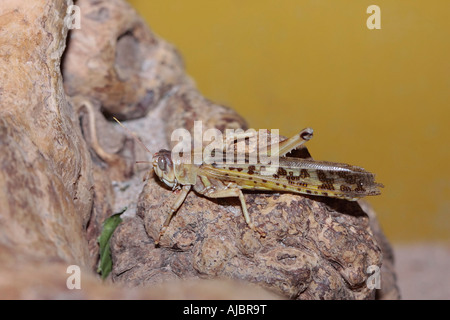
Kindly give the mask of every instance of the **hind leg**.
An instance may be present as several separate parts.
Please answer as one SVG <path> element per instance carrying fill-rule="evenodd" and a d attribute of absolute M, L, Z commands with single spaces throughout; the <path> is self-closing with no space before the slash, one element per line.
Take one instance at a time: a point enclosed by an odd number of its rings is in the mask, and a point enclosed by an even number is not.
<path fill-rule="evenodd" d="M 278 152 L 274 153 L 269 153 L 270 156 L 280 156 L 280 157 L 284 156 L 291 151 L 298 148 L 305 143 L 311 139 L 313 135 L 313 129 L 309 128 L 305 128 L 299 133 L 288 139 L 281 142 L 279 142 L 279 145 Z M 269 151 L 269 147 L 268 145 L 268 149 Z"/>
<path fill-rule="evenodd" d="M 224 189 L 218 190 L 210 190 L 203 195 L 210 198 L 219 198 L 238 197 L 240 201 L 244 217 L 246 222 L 250 229 L 254 231 L 259 233 L 263 237 L 267 236 L 265 232 L 255 226 L 251 220 L 248 212 L 244 196 L 242 192 L 239 188 L 231 186 Z"/>

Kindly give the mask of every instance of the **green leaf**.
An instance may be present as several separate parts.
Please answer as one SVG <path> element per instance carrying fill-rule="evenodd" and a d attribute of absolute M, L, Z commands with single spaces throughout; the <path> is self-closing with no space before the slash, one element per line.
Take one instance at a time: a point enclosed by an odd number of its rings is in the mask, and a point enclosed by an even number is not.
<path fill-rule="evenodd" d="M 113 215 L 108 218 L 103 222 L 102 231 L 98 238 L 98 242 L 100 247 L 99 254 L 100 252 L 100 258 L 97 270 L 97 273 L 101 274 L 102 279 L 106 279 L 112 269 L 112 260 L 110 248 L 110 239 L 113 233 L 117 227 L 123 220 L 119 216 L 127 210 L 126 206 L 122 211 Z"/>

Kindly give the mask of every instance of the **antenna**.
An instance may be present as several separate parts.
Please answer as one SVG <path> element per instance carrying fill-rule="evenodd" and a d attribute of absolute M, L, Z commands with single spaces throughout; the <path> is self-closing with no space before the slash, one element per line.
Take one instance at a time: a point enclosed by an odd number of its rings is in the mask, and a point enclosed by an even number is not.
<path fill-rule="evenodd" d="M 112 118 L 124 129 L 146 150 L 151 154 L 152 153 L 146 146 L 138 137 L 136 134 L 126 127 L 115 117 Z M 139 161 L 139 163 L 147 163 L 144 161 Z M 136 163 L 138 163 L 137 161 Z"/>

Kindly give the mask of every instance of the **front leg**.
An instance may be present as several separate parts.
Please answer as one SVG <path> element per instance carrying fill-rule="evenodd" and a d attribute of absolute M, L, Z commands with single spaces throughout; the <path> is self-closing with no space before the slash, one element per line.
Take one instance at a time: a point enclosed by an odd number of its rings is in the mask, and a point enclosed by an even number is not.
<path fill-rule="evenodd" d="M 219 198 L 238 197 L 240 201 L 245 220 L 250 229 L 254 231 L 259 233 L 263 237 L 267 236 L 265 232 L 255 226 L 251 220 L 248 212 L 244 196 L 241 190 L 237 187 L 230 184 L 223 189 L 216 190 L 214 189 L 210 189 L 204 193 L 205 196 L 211 198 Z"/>
<path fill-rule="evenodd" d="M 191 188 L 191 185 L 184 185 L 178 195 L 175 201 L 172 205 L 170 209 L 169 213 L 161 229 L 157 240 L 155 240 L 155 245 L 159 244 L 161 238 L 165 232 L 169 225 L 172 217 L 173 215 L 179 208 L 183 203 L 187 196 Z"/>

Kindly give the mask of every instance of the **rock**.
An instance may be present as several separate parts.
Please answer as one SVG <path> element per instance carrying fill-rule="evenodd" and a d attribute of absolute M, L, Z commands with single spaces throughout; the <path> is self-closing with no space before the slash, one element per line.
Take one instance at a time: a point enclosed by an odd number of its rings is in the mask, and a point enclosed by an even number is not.
<path fill-rule="evenodd" d="M 376 298 L 380 300 L 399 300 L 401 297 L 396 274 L 394 254 L 393 249 L 385 236 L 381 227 L 377 220 L 375 210 L 366 202 L 361 200 L 360 204 L 364 211 L 369 216 L 371 228 L 376 240 L 380 247 L 382 252 L 382 264 L 380 272 L 381 280 L 380 289 L 376 291 Z"/>
<path fill-rule="evenodd" d="M 48 259 L 61 259 L 78 263 L 83 266 L 89 266 L 94 263 L 88 252 L 85 228 L 89 220 L 93 201 L 92 162 L 72 107 L 65 96 L 60 69 L 60 61 L 65 48 L 66 33 L 60 13 L 64 13 L 66 9 L 66 1 L 3 1 L 0 10 L 0 71 L 3 76 L 0 80 L 1 93 L 0 98 L 0 161 L 2 169 L 0 173 L 0 202 L 1 206 L 0 243 L 12 248 L 15 252 Z"/>
<path fill-rule="evenodd" d="M 172 192 L 153 179 L 149 179 L 139 199 L 138 216 L 143 219 L 145 233 L 138 218 L 122 226 L 133 225 L 129 233 L 118 232 L 114 240 L 120 242 L 120 251 L 113 247 L 116 261 L 127 261 L 127 268 L 114 267 L 115 279 L 128 283 L 132 277 L 136 283 L 158 283 L 175 278 L 230 278 L 256 283 L 288 298 L 303 299 L 373 299 L 376 292 L 366 287 L 367 267 L 371 265 L 381 267 L 381 251 L 371 231 L 368 217 L 358 204 L 342 200 L 314 198 L 288 194 L 273 195 L 267 194 L 246 194 L 246 200 L 250 214 L 255 224 L 267 233 L 266 239 L 248 228 L 243 218 L 239 202 L 234 199 L 212 200 L 190 193 L 182 206 L 175 216 L 160 243 L 160 247 L 155 247 L 153 240 L 157 238 L 173 198 Z M 141 239 L 141 245 L 129 247 L 126 243 L 138 241 L 135 237 Z M 150 237 L 143 246 L 142 239 L 146 237 L 146 232 Z"/>
<path fill-rule="evenodd" d="M 143 20 L 127 2 L 122 0 L 101 1 L 79 0 L 77 4 L 82 12 L 82 29 L 71 31 L 69 49 L 71 54 L 66 56 L 63 66 L 64 84 L 68 96 L 84 96 L 94 100 L 101 101 L 104 112 L 117 117 L 122 120 L 142 117 L 150 110 L 155 108 L 161 98 L 172 86 L 189 81 L 184 72 L 184 67 L 180 56 L 174 47 L 150 31 Z"/>
<path fill-rule="evenodd" d="M 1 265 L 0 276 L 0 299 L 55 299 L 59 300 L 64 299 L 166 299 L 197 299 L 201 300 L 210 299 L 250 299 L 254 300 L 269 299 L 280 299 L 282 298 L 256 286 L 241 282 L 220 280 L 172 281 L 150 287 L 131 288 L 126 286 L 122 286 L 108 282 L 102 282 L 93 274 L 92 270 L 69 265 L 63 261 L 36 259 L 29 256 L 19 256 L 13 252 L 8 252 L 8 248 L 0 244 L 0 261 Z"/>

